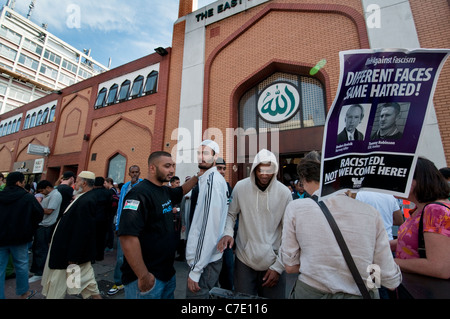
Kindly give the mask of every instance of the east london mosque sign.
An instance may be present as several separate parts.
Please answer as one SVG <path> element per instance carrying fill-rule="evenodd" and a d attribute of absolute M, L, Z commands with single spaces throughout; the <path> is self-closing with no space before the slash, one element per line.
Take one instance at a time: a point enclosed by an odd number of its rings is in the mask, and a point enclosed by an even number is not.
<path fill-rule="evenodd" d="M 217 1 L 201 9 L 195 16 L 197 22 L 203 21 L 208 19 L 212 19 L 216 21 L 227 17 L 234 14 L 241 12 L 265 2 L 270 0 L 227 0 L 225 1 Z"/>

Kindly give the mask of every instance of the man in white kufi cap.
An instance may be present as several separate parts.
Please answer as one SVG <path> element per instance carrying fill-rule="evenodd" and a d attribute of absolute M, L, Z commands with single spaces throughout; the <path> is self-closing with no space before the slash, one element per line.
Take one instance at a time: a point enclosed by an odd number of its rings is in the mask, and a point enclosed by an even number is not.
<path fill-rule="evenodd" d="M 96 253 L 95 244 L 95 229 L 96 193 L 90 191 L 94 188 L 95 174 L 89 171 L 82 171 L 77 178 L 74 191 L 75 199 L 71 202 L 58 223 L 53 236 L 41 283 L 43 287 L 42 293 L 48 299 L 64 299 L 65 295 L 81 294 L 83 298 L 87 298 L 102 299 L 96 282 L 91 260 L 95 260 Z"/>

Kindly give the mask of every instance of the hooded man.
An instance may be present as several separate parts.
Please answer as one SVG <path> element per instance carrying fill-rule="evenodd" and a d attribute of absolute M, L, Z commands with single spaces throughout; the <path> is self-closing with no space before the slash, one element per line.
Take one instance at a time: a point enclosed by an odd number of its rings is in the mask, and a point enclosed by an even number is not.
<path fill-rule="evenodd" d="M 24 189 L 24 184 L 25 176 L 20 172 L 11 172 L 6 179 L 6 187 L 0 193 L 0 299 L 5 299 L 4 289 L 5 285 L 5 269 L 8 263 L 9 255 L 12 255 L 14 265 L 16 273 L 16 293 L 23 299 L 32 297 L 35 292 L 29 291 L 28 275 L 29 267 L 28 243 L 32 241 L 33 235 L 44 216 L 44 210 L 32 194 L 31 194 Z"/>
<path fill-rule="evenodd" d="M 239 224 L 236 241 L 236 255 L 234 277 L 235 291 L 247 294 L 270 298 L 285 298 L 285 291 L 286 279 L 283 273 L 284 268 L 279 258 L 278 253 L 281 242 L 283 218 L 285 208 L 292 199 L 291 193 L 287 187 L 275 178 L 278 171 L 278 165 L 275 155 L 264 148 L 255 157 L 249 177 L 238 182 L 235 186 L 233 191 L 223 238 L 218 242 L 218 248 L 221 252 L 228 247 L 232 247 L 234 243 L 233 235 L 235 222 L 239 213 Z"/>

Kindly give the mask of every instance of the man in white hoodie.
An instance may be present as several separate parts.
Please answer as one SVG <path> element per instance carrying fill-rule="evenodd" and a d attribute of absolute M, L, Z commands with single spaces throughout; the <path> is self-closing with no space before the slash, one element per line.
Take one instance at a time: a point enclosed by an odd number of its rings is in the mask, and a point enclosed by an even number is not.
<path fill-rule="evenodd" d="M 205 140 L 201 144 L 198 150 L 198 166 L 200 170 L 205 172 L 198 179 L 199 191 L 197 201 L 189 231 L 186 247 L 186 260 L 191 269 L 189 273 L 187 283 L 186 298 L 209 298 L 209 291 L 217 285 L 222 265 L 222 252 L 218 251 L 216 246 L 221 237 L 222 237 L 228 210 L 228 200 L 227 195 L 228 187 L 224 178 L 217 170 L 215 165 L 219 152 L 219 147 L 217 143 L 211 140 Z"/>
<path fill-rule="evenodd" d="M 218 248 L 221 252 L 228 247 L 232 247 L 234 243 L 233 234 L 233 229 L 238 213 L 239 215 L 239 224 L 236 241 L 236 255 L 234 277 L 235 291 L 252 295 L 256 295 L 267 298 L 282 299 L 286 297 L 286 280 L 283 266 L 279 258 L 278 253 L 281 242 L 283 219 L 285 208 L 292 199 L 291 193 L 287 187 L 275 178 L 278 171 L 278 165 L 275 155 L 264 148 L 255 157 L 249 177 L 238 182 L 233 191 L 223 238 L 219 241 Z"/>

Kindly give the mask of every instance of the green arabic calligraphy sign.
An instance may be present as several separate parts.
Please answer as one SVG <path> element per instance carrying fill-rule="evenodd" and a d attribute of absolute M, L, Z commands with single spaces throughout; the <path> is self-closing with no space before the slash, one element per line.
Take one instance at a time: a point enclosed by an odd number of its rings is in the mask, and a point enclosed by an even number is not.
<path fill-rule="evenodd" d="M 293 117 L 297 112 L 300 100 L 298 90 L 292 85 L 288 83 L 280 82 L 271 85 L 264 90 L 259 97 L 257 107 L 259 115 L 267 122 L 274 123 L 281 123 L 286 121 Z"/>

